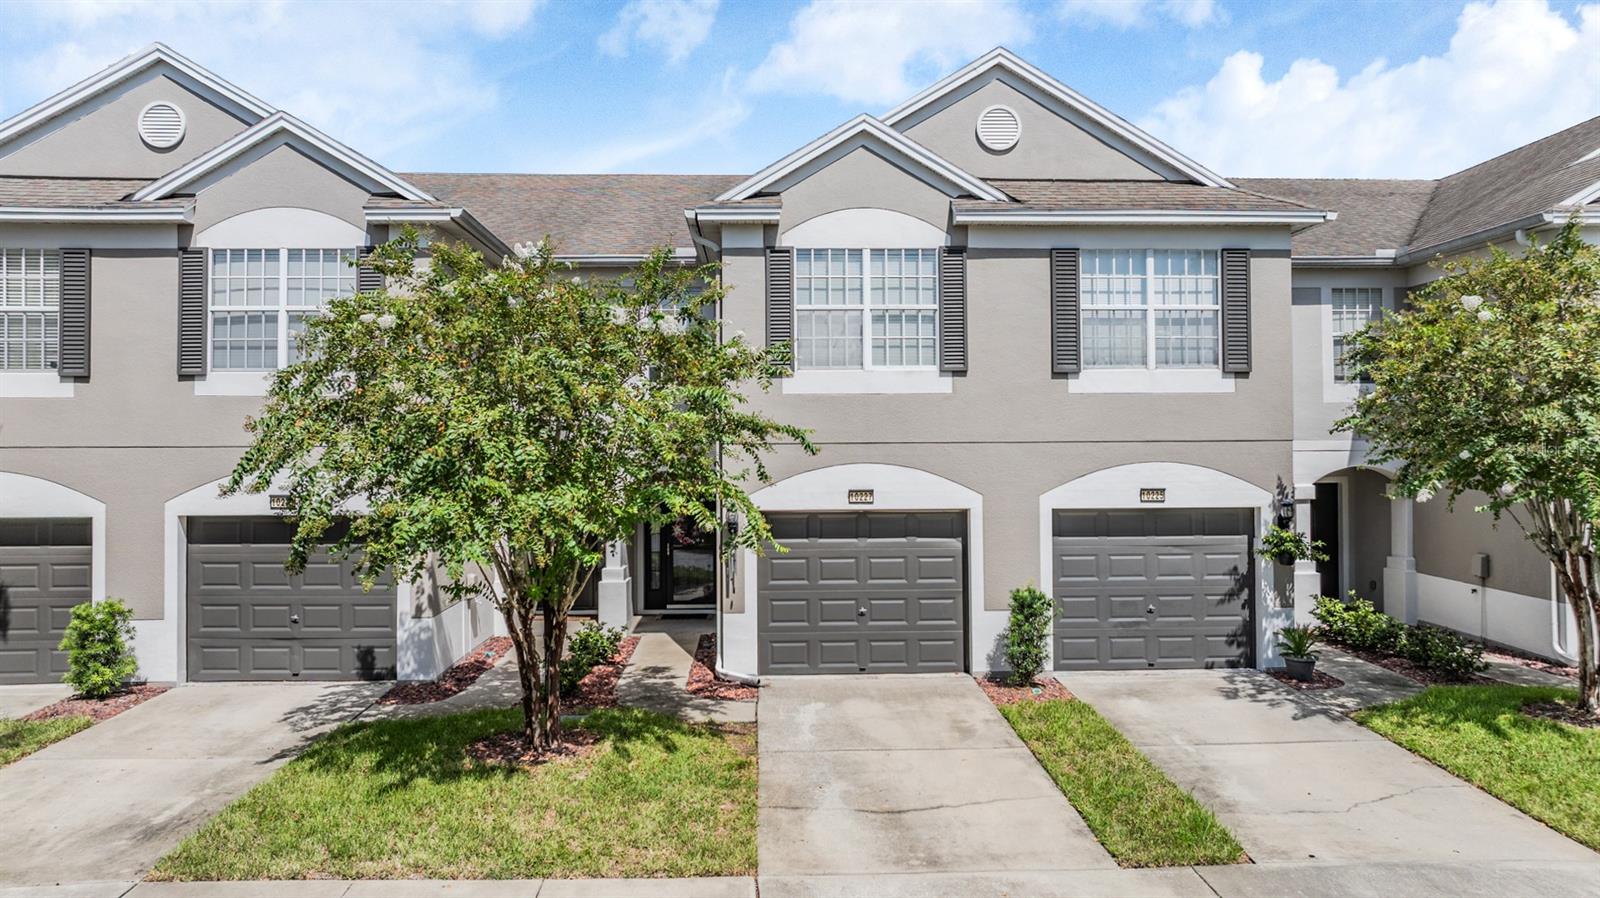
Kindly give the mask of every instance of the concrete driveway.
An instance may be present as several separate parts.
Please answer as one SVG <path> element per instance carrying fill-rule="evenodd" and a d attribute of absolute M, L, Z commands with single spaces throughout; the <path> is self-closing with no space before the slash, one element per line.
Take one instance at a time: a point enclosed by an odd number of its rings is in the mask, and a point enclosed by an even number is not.
<path fill-rule="evenodd" d="M 774 678 L 761 689 L 758 718 L 760 771 L 759 862 L 763 893 L 815 893 L 809 889 L 785 888 L 786 877 L 835 877 L 838 884 L 853 876 L 943 873 L 983 874 L 1021 871 L 1114 870 L 1115 865 L 1067 801 L 970 677 L 960 675 L 858 676 Z"/>
<path fill-rule="evenodd" d="M 1173 779 L 1213 811 L 1230 828 L 1256 863 L 1401 863 L 1598 862 L 1598 855 L 1355 723 L 1328 700 L 1293 692 L 1255 670 L 1058 674 L 1070 690 L 1097 709 Z"/>
<path fill-rule="evenodd" d="M 267 776 L 316 736 L 359 713 L 387 688 L 387 684 L 195 684 L 175 689 L 0 770 L 0 885 L 127 881 L 141 878 L 156 861 L 204 821 Z"/>

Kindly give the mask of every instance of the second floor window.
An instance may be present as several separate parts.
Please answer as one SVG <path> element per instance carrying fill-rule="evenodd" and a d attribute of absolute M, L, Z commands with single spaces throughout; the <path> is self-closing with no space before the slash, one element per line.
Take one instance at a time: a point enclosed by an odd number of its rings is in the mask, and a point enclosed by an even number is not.
<path fill-rule="evenodd" d="M 937 366 L 938 249 L 797 249 L 795 263 L 795 362 L 797 369 L 931 369 Z"/>
<path fill-rule="evenodd" d="M 58 365 L 60 282 L 60 253 L 52 250 L 32 249 L 0 249 L 0 371 L 55 371 Z"/>
<path fill-rule="evenodd" d="M 330 299 L 355 294 L 355 249 L 212 249 L 211 255 L 210 291 L 211 369 L 219 371 L 269 371 L 298 361 L 298 337 L 309 317 L 319 313 Z"/>
<path fill-rule="evenodd" d="M 1349 336 L 1362 329 L 1377 318 L 1381 312 L 1382 302 L 1382 288 L 1335 288 L 1331 292 L 1333 373 L 1335 384 L 1360 382 L 1346 362 L 1347 342 Z"/>
<path fill-rule="evenodd" d="M 1084 250 L 1081 254 L 1082 345 L 1084 366 L 1102 368 L 1216 368 L 1219 364 L 1219 329 L 1220 301 L 1217 252 L 1210 250 Z"/>

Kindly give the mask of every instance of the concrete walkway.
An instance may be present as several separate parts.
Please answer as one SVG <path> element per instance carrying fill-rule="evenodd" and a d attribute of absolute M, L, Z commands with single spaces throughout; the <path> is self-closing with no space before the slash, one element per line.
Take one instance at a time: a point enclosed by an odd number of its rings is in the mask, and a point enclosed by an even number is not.
<path fill-rule="evenodd" d="M 0 719 L 15 719 L 69 697 L 73 694 L 73 689 L 63 684 L 0 685 Z"/>
<path fill-rule="evenodd" d="M 898 874 L 948 873 L 980 878 L 998 871 L 1116 870 L 1114 863 L 1047 775 L 970 677 L 960 675 L 773 678 L 762 690 L 758 725 L 760 770 L 758 844 L 762 895 L 809 894 Z"/>
<path fill-rule="evenodd" d="M 135 880 L 196 827 L 269 774 L 316 736 L 356 715 L 387 687 L 383 684 L 272 683 L 187 685 L 170 691 L 0 770 L 0 886 Z"/>
<path fill-rule="evenodd" d="M 1219 815 L 1258 865 L 1287 864 L 1558 864 L 1600 865 L 1600 856 L 1352 721 L 1335 693 L 1297 693 L 1256 670 L 1058 674 L 1071 691 L 1092 705 L 1180 785 Z M 1361 674 L 1367 681 L 1362 688 L 1379 690 L 1386 677 L 1361 661 L 1346 659 L 1338 676 Z"/>
<path fill-rule="evenodd" d="M 755 702 L 726 701 L 693 695 L 686 691 L 694 653 L 701 635 L 711 631 L 715 624 L 708 618 L 656 618 L 641 620 L 633 633 L 641 639 L 617 684 L 618 703 L 626 706 L 643 708 L 687 720 L 732 723 L 749 723 L 756 719 L 757 707 Z"/>

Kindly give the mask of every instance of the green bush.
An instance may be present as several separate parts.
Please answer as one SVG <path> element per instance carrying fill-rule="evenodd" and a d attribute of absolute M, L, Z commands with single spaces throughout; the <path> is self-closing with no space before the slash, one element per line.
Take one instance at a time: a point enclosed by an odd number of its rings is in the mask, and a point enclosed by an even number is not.
<path fill-rule="evenodd" d="M 1420 625 L 1408 628 L 1400 651 L 1401 656 L 1426 669 L 1453 679 L 1464 680 L 1486 667 L 1482 659 L 1483 649 L 1481 644 L 1467 639 L 1451 631 L 1433 626 Z"/>
<path fill-rule="evenodd" d="M 581 627 L 570 634 L 567 658 L 563 660 L 560 671 L 562 695 L 570 695 L 575 693 L 579 683 L 596 665 L 607 662 L 619 651 L 625 632 L 620 628 L 597 624 Z"/>
<path fill-rule="evenodd" d="M 1318 628 L 1312 626 L 1291 624 L 1281 629 L 1276 646 L 1281 656 L 1286 658 L 1315 659 L 1319 654 L 1314 647 L 1318 644 Z"/>
<path fill-rule="evenodd" d="M 118 599 L 108 599 L 100 602 L 85 602 L 72 607 L 70 620 L 59 648 L 68 654 L 68 670 L 63 679 L 85 697 L 103 698 L 121 690 L 137 671 L 137 662 L 128 645 L 133 636 L 131 609 Z"/>
<path fill-rule="evenodd" d="M 1047 659 L 1054 614 L 1054 600 L 1032 585 L 1012 590 L 1010 597 L 1009 623 L 1004 633 L 1004 653 L 1013 684 L 1022 685 L 1030 684 L 1043 670 Z"/>
<path fill-rule="evenodd" d="M 1324 639 L 1353 649 L 1406 659 L 1429 671 L 1454 679 L 1464 679 L 1484 668 L 1482 645 L 1451 631 L 1427 625 L 1408 626 L 1376 609 L 1370 601 L 1358 597 L 1352 591 L 1349 602 L 1329 597 L 1317 597 L 1312 614 L 1321 622 Z"/>

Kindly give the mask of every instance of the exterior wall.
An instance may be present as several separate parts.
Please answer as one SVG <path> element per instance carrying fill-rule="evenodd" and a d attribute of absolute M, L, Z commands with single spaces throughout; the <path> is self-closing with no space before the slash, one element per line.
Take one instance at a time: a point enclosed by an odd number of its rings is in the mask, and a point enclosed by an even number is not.
<path fill-rule="evenodd" d="M 990 76 L 968 94 L 903 130 L 906 135 L 954 164 L 982 178 L 1114 180 L 1160 180 L 1161 175 L 1045 107 L 999 78 Z M 982 111 L 995 104 L 1004 105 L 1017 114 L 1021 127 L 1019 141 L 1010 150 L 998 153 L 983 146 L 976 137 L 976 125 Z"/>
<path fill-rule="evenodd" d="M 1341 538 L 1344 553 L 1342 582 L 1363 597 L 1371 599 L 1378 607 L 1384 608 L 1384 571 L 1391 548 L 1391 516 L 1390 501 L 1387 497 L 1388 478 L 1374 471 L 1357 469 L 1348 472 L 1341 478 L 1344 490 L 1343 531 Z"/>
<path fill-rule="evenodd" d="M 158 65 L 86 102 L 55 121 L 44 123 L 0 149 L 0 175 L 115 178 L 156 177 L 174 169 L 245 129 L 247 124 L 177 81 L 183 77 L 164 65 Z M 185 136 L 176 146 L 163 150 L 151 148 L 142 141 L 137 130 L 138 117 L 147 104 L 161 99 L 177 105 L 185 115 Z"/>
<path fill-rule="evenodd" d="M 1458 499 L 1453 512 L 1442 499 L 1416 504 L 1415 512 L 1417 568 L 1420 574 L 1469 582 L 1469 562 L 1475 553 L 1490 555 L 1490 575 L 1485 585 L 1496 589 L 1549 600 L 1552 590 L 1550 564 L 1526 540 L 1517 524 L 1508 515 L 1496 524 L 1491 514 L 1474 512 L 1474 507 L 1488 500 L 1480 493 L 1466 493 Z"/>
<path fill-rule="evenodd" d="M 943 230 L 949 222 L 949 197 L 868 148 L 862 147 L 854 150 L 820 171 L 797 183 L 783 192 L 780 231 L 792 229 L 818 215 L 849 208 L 875 208 L 896 210 L 923 220 Z"/>
<path fill-rule="evenodd" d="M 1349 433 L 1332 433 L 1333 423 L 1347 413 L 1358 394 L 1358 386 L 1351 384 L 1335 384 L 1332 379 L 1333 365 L 1331 300 L 1333 287 L 1377 287 L 1383 289 L 1385 308 L 1394 309 L 1395 294 L 1407 284 L 1403 272 L 1393 269 L 1339 269 L 1327 270 L 1296 268 L 1293 273 L 1293 309 L 1292 324 L 1294 364 L 1294 439 L 1327 446 L 1333 443 L 1347 445 L 1352 441 Z"/>
<path fill-rule="evenodd" d="M 264 208 L 287 207 L 317 210 L 339 218 L 358 228 L 366 229 L 363 207 L 370 196 L 370 192 L 327 169 L 290 146 L 279 143 L 269 142 L 236 162 L 220 173 L 197 184 L 194 224 L 196 234 L 234 215 Z"/>

